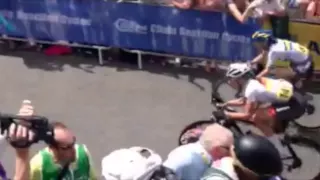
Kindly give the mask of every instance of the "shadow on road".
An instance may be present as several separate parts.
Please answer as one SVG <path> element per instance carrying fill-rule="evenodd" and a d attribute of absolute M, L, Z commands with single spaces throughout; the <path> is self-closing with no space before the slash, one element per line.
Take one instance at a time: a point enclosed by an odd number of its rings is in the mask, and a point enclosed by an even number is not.
<path fill-rule="evenodd" d="M 68 66 L 82 70 L 89 73 L 94 73 L 93 67 L 99 66 L 97 59 L 71 55 L 69 56 L 47 56 L 44 54 L 37 52 L 16 51 L 12 51 L 5 54 L 5 55 L 17 57 L 22 58 L 26 66 L 31 69 L 40 69 L 46 71 L 64 71 L 65 66 Z M 161 65 L 163 58 L 152 57 L 153 61 L 150 61 L 151 56 L 143 56 L 143 67 L 142 71 L 146 71 L 151 73 L 164 75 L 172 77 L 176 79 L 180 79 L 180 75 L 187 76 L 189 82 L 204 92 L 205 88 L 194 80 L 199 79 L 205 79 L 210 82 L 213 87 L 215 81 L 220 77 L 219 73 L 215 72 L 211 73 L 206 72 L 202 67 L 197 68 L 189 67 L 177 67 L 173 65 L 169 64 L 165 65 L 166 66 Z M 127 54 L 119 57 L 121 61 L 107 61 L 104 66 L 111 67 L 115 68 L 118 72 L 127 71 L 140 71 L 137 66 L 136 55 L 132 54 Z"/>
<path fill-rule="evenodd" d="M 70 55 L 66 56 L 46 56 L 45 54 L 37 52 L 17 51 L 10 51 L 5 54 L 22 58 L 26 66 L 31 69 L 41 69 L 47 71 L 63 71 L 65 66 L 67 65 L 74 68 L 80 69 L 86 72 L 90 73 L 94 73 L 93 68 L 97 66 L 100 66 L 96 58 L 89 58 L 87 57 Z M 151 73 L 166 75 L 178 79 L 180 78 L 179 75 L 184 75 L 188 77 L 188 81 L 203 91 L 206 89 L 203 86 L 199 84 L 194 80 L 199 79 L 204 79 L 208 80 L 211 84 L 213 86 L 216 80 L 222 77 L 221 73 L 216 72 L 210 73 L 205 72 L 203 68 L 198 68 L 186 67 L 180 68 L 170 64 L 163 65 L 162 63 L 165 62 L 164 57 L 158 57 L 154 56 L 144 55 L 143 58 L 143 71 L 147 71 Z M 132 71 L 139 70 L 137 67 L 137 55 L 130 53 L 119 53 L 121 54 L 114 59 L 118 59 L 121 61 L 108 61 L 105 66 L 116 68 L 117 72 L 126 71 Z M 320 83 L 316 82 L 308 82 L 306 84 L 308 92 L 316 94 L 320 94 Z M 288 70 L 282 68 L 277 74 L 278 77 L 286 77 L 288 74 Z M 105 57 L 112 56 L 114 54 L 106 52 Z"/>
<path fill-rule="evenodd" d="M 71 56 L 47 56 L 44 54 L 37 52 L 16 51 L 12 51 L 7 53 L 3 55 L 5 55 L 22 58 L 24 63 L 28 68 L 33 69 L 41 69 L 47 71 L 63 71 L 65 65 L 82 70 L 89 73 L 95 73 L 92 70 L 94 67 L 99 65 L 96 59 L 90 58 L 79 57 Z"/>
<path fill-rule="evenodd" d="M 154 74 L 165 75 L 179 80 L 181 75 L 185 76 L 188 78 L 188 82 L 192 84 L 201 90 L 203 91 L 206 89 L 202 85 L 196 82 L 196 79 L 204 79 L 210 82 L 211 86 L 213 86 L 216 81 L 221 77 L 221 74 L 220 74 L 216 72 L 209 73 L 205 71 L 202 67 L 197 68 L 191 67 L 177 67 L 171 64 L 166 64 L 165 66 L 161 65 L 161 61 L 155 62 L 150 63 L 150 61 L 146 60 L 144 62 L 142 71 L 146 71 Z M 114 67 L 119 72 L 124 71 L 128 71 L 139 70 L 136 64 L 128 64 L 120 62 L 110 62 L 105 65 L 109 67 Z"/>

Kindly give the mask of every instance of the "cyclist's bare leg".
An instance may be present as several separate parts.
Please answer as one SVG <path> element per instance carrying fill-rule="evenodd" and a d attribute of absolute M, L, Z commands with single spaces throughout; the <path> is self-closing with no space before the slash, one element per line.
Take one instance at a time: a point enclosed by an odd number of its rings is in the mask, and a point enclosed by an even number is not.
<path fill-rule="evenodd" d="M 275 133 L 274 128 L 276 124 L 275 122 L 276 122 L 274 118 L 269 113 L 267 108 L 258 108 L 255 113 L 252 117 L 251 119 L 254 123 L 257 128 L 266 136 L 268 137 L 273 135 Z"/>
<path fill-rule="evenodd" d="M 275 75 L 275 77 L 287 80 L 291 82 L 291 81 L 296 74 L 291 67 L 287 68 L 276 68 L 272 69 L 271 73 Z"/>
<path fill-rule="evenodd" d="M 279 151 L 282 157 L 286 157 L 291 154 L 290 153 L 287 148 L 284 147 L 281 143 L 278 135 L 277 135 L 275 129 L 276 131 L 277 126 L 281 125 L 280 121 L 276 121 L 272 114 L 269 113 L 268 108 L 261 108 L 257 110 L 253 117 L 253 121 L 254 121 L 257 128 L 274 144 Z"/>

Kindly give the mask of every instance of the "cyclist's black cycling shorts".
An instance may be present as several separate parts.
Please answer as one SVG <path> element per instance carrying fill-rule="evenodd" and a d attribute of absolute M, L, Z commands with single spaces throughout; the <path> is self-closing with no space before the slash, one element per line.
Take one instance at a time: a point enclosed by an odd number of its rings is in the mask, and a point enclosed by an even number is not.
<path fill-rule="evenodd" d="M 314 71 L 314 63 L 312 59 L 312 57 L 310 54 L 309 58 L 311 62 L 311 63 L 308 69 L 303 73 L 299 72 L 296 68 L 294 64 L 291 63 L 290 67 L 291 65 L 291 67 L 295 72 L 295 76 L 293 78 L 293 82 L 295 82 L 300 79 L 303 78 L 305 78 L 307 80 L 311 79 L 313 75 Z"/>
<path fill-rule="evenodd" d="M 292 97 L 288 102 L 284 103 L 273 103 L 272 105 L 272 109 L 275 119 L 279 121 L 283 121 L 294 120 L 300 117 L 305 113 L 306 105 L 306 101 L 303 96 L 299 93 L 295 91 Z"/>

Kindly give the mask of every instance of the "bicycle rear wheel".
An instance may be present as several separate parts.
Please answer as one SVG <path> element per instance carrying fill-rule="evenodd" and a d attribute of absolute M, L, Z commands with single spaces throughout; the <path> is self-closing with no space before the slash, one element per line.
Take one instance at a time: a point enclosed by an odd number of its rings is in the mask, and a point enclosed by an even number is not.
<path fill-rule="evenodd" d="M 301 160 L 302 162 L 301 166 L 297 168 L 290 171 L 285 171 L 282 173 L 282 177 L 289 180 L 319 180 L 320 178 L 320 148 L 319 144 L 312 140 L 311 139 L 300 136 L 296 136 L 294 137 L 290 137 L 288 138 L 291 146 L 297 155 Z M 289 160 L 283 160 L 284 165 L 286 165 Z"/>
<path fill-rule="evenodd" d="M 316 114 L 319 113 L 315 111 L 315 106 L 309 103 L 308 102 L 306 109 L 308 115 L 305 115 L 299 118 L 294 120 L 294 124 L 303 129 L 311 130 L 320 129 L 320 122 L 318 116 L 320 114 Z"/>
<path fill-rule="evenodd" d="M 306 121 L 308 121 L 308 116 L 303 116 L 302 118 L 295 120 L 294 119 L 294 124 L 303 129 L 313 130 L 318 129 L 320 129 L 320 122 L 314 122 L 317 120 L 313 120 L 313 122 L 307 122 L 306 124 Z"/>

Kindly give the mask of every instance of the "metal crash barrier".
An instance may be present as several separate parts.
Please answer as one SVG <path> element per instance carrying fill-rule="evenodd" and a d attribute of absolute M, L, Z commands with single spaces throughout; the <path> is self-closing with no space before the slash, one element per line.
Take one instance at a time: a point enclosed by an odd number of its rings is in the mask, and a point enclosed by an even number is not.
<path fill-rule="evenodd" d="M 66 42 L 70 46 L 89 47 L 99 49 L 99 63 L 103 64 L 102 50 L 112 47 L 125 49 L 138 54 L 139 67 L 142 68 L 141 54 L 155 53 L 194 58 L 215 59 L 227 61 L 244 60 L 252 59 L 255 53 L 250 44 L 250 34 L 260 27 L 254 19 L 250 19 L 246 24 L 240 24 L 232 17 L 225 13 L 217 12 L 207 12 L 195 10 L 181 10 L 171 7 L 159 6 L 131 3 L 119 3 L 110 1 L 98 0 L 88 0 L 84 1 L 72 0 L 59 0 L 55 1 L 47 0 L 4 0 L 0 2 L 0 14 L 4 16 L 13 26 L 15 30 L 10 30 L 1 25 L 0 32 L 5 39 L 22 40 L 32 39 L 36 42 L 51 44 L 59 44 L 60 41 Z"/>
<path fill-rule="evenodd" d="M 138 63 L 140 70 L 142 66 L 142 54 L 151 54 L 164 56 L 185 57 L 189 59 L 222 60 L 219 62 L 245 61 L 253 58 L 256 54 L 249 39 L 253 31 L 261 28 L 254 18 L 242 25 L 228 14 L 221 12 L 213 12 L 194 10 L 182 10 L 171 7 L 132 3 L 119 3 L 114 1 L 96 0 L 81 1 L 77 0 L 1 0 L 0 5 L 0 13 L 8 23 L 0 22 L 0 32 L 2 39 L 21 41 L 27 41 L 31 39 L 36 42 L 46 44 L 54 44 L 97 49 L 99 53 L 99 64 L 104 64 L 102 51 L 112 48 L 120 48 L 129 52 L 138 54 Z M 320 38 L 319 33 L 320 25 L 302 21 L 291 21 L 290 26 L 290 33 L 297 41 L 308 46 L 312 50 L 316 66 L 316 71 L 320 69 L 319 60 L 320 53 L 319 46 Z M 305 29 L 313 33 L 303 33 Z"/>

